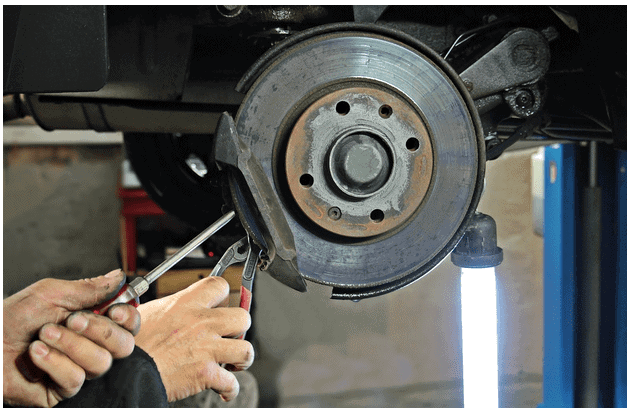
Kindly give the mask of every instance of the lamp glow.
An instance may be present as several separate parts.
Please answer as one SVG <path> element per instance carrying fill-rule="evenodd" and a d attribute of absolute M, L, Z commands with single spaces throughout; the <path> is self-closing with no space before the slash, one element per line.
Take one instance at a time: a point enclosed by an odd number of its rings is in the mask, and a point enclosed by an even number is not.
<path fill-rule="evenodd" d="M 464 407 L 477 408 L 498 408 L 498 378 L 497 313 L 496 288 L 495 267 L 478 269 L 461 268 L 462 336 L 464 397 Z"/>

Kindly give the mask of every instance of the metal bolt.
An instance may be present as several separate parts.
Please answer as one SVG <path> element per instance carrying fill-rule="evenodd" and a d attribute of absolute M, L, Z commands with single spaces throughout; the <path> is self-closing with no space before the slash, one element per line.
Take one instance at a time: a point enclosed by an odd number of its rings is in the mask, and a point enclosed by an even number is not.
<path fill-rule="evenodd" d="M 529 92 L 525 90 L 519 91 L 516 97 L 516 104 L 523 108 L 528 108 L 532 106 L 534 101 L 534 99 L 533 95 Z"/>
<path fill-rule="evenodd" d="M 328 216 L 333 220 L 337 220 L 341 218 L 341 210 L 337 207 L 331 207 L 328 211 Z"/>

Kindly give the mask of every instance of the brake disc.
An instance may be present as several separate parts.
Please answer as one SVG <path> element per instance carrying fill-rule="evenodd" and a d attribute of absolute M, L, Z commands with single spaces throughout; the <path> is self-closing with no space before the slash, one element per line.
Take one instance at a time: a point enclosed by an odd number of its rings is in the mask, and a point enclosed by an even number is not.
<path fill-rule="evenodd" d="M 297 269 L 300 275 L 311 281 L 333 286 L 332 298 L 358 299 L 386 293 L 415 281 L 434 267 L 454 248 L 478 202 L 485 163 L 482 130 L 472 101 L 457 75 L 436 53 L 414 39 L 395 31 L 367 25 L 355 25 L 349 28 L 323 27 L 277 48 L 266 56 L 267 64 L 255 66 L 249 73 L 257 75 L 236 116 L 235 127 L 241 148 L 250 150 L 268 187 L 256 203 L 265 206 L 264 200 L 277 206 L 276 215 L 292 233 Z M 252 217 L 251 202 L 233 196 L 241 218 Z M 257 223 L 273 223 L 274 217 L 258 213 Z M 237 182 L 242 189 L 254 187 L 245 175 Z"/>

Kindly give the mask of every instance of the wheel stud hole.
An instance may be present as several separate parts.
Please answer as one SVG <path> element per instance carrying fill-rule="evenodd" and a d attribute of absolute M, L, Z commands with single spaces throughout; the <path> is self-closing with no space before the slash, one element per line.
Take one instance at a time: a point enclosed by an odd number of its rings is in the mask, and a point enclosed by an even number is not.
<path fill-rule="evenodd" d="M 384 215 L 383 211 L 376 209 L 377 210 L 373 210 L 370 215 L 370 219 L 374 222 L 378 223 L 384 220 Z"/>
<path fill-rule="evenodd" d="M 340 209 L 337 207 L 331 207 L 328 211 L 328 215 L 332 220 L 336 220 L 340 219 L 342 214 Z"/>
<path fill-rule="evenodd" d="M 409 151 L 413 152 L 418 150 L 420 146 L 419 140 L 417 138 L 411 137 L 413 138 L 409 138 L 406 142 L 406 147 Z"/>
<path fill-rule="evenodd" d="M 348 114 L 350 110 L 350 106 L 348 102 L 344 101 L 340 101 L 342 102 L 337 103 L 336 108 L 336 112 L 341 115 L 346 115 Z"/>
<path fill-rule="evenodd" d="M 304 174 L 300 177 L 299 181 L 302 186 L 306 188 L 310 188 L 313 185 L 314 181 L 313 177 L 309 174 Z"/>
<path fill-rule="evenodd" d="M 388 118 L 392 115 L 393 111 L 391 107 L 388 105 L 382 105 L 379 110 L 379 115 L 383 118 Z"/>

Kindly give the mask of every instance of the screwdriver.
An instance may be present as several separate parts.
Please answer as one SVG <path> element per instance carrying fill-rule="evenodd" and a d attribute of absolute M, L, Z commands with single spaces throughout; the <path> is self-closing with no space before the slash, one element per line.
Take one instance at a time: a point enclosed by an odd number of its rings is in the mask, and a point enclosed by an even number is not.
<path fill-rule="evenodd" d="M 113 298 L 93 307 L 91 311 L 97 314 L 104 314 L 113 304 L 127 303 L 135 307 L 139 307 L 139 297 L 145 293 L 153 282 L 210 237 L 234 218 L 235 212 L 232 210 L 224 215 L 209 227 L 171 256 L 143 277 L 138 277 L 128 284 L 125 284 L 117 294 Z"/>

